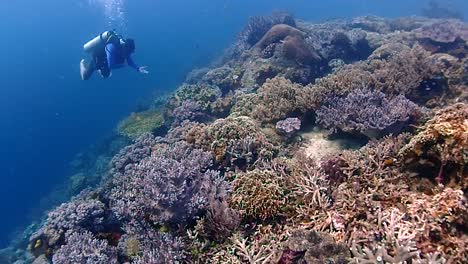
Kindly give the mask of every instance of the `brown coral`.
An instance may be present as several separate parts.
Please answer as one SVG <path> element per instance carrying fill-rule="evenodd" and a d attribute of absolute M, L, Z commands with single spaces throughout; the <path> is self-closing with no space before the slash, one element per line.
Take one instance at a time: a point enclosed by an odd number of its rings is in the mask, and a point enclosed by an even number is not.
<path fill-rule="evenodd" d="M 213 152 L 216 161 L 218 165 L 227 168 L 239 168 L 243 170 L 252 165 L 259 160 L 267 160 L 272 158 L 275 154 L 276 150 L 274 146 L 261 131 L 257 124 L 251 118 L 244 116 L 230 117 L 223 119 L 219 119 L 207 126 L 201 125 L 195 126 L 185 134 L 188 142 L 202 148 Z"/>
<path fill-rule="evenodd" d="M 231 206 L 241 211 L 247 216 L 264 220 L 280 215 L 286 203 L 286 189 L 284 189 L 284 180 L 279 175 L 272 171 L 260 170 L 256 169 L 245 173 L 236 174 L 235 178 L 232 184 L 233 188 L 232 196 L 230 202 Z"/>
<path fill-rule="evenodd" d="M 468 155 L 467 151 L 468 147 L 468 104 L 460 103 L 445 108 L 437 112 L 434 117 L 430 120 L 422 127 L 420 132 L 401 150 L 400 154 L 405 164 L 411 168 L 423 173 L 422 176 L 431 177 L 435 177 L 438 182 L 447 182 L 452 179 L 465 188 L 468 186 L 464 179 L 468 169 Z"/>
<path fill-rule="evenodd" d="M 263 50 L 265 48 L 269 45 L 273 43 L 277 43 L 289 36 L 302 38 L 306 34 L 301 31 L 295 28 L 285 24 L 280 24 L 273 26 L 258 42 L 255 46 L 256 47 Z"/>
<path fill-rule="evenodd" d="M 257 94 L 249 94 L 242 96 L 234 106 L 232 111 L 238 115 L 241 114 L 246 114 L 263 123 L 272 123 L 284 119 L 294 112 L 304 112 L 302 105 L 305 103 L 302 98 L 301 85 L 292 83 L 292 82 L 282 77 L 275 77 L 275 78 L 267 80 L 258 91 Z M 241 113 L 236 113 L 237 111 Z"/>

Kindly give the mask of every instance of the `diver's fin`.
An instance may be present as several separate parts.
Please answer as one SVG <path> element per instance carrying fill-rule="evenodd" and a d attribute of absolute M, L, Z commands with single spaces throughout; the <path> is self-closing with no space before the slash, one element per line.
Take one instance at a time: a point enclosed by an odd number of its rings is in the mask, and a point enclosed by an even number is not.
<path fill-rule="evenodd" d="M 88 63 L 85 59 L 82 59 L 80 62 L 80 71 L 81 79 L 84 80 L 88 80 L 91 76 L 94 70 L 94 67 L 92 63 Z"/>

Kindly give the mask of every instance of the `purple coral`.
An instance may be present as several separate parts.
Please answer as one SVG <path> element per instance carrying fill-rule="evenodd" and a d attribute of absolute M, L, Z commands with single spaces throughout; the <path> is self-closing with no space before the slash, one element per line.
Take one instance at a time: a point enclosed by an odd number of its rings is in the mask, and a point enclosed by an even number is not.
<path fill-rule="evenodd" d="M 446 20 L 426 25 L 419 29 L 415 30 L 419 37 L 424 39 L 428 39 L 437 43 L 450 43 L 456 41 L 457 39 L 461 39 L 464 41 L 468 41 L 468 25 L 460 21 L 454 20 Z"/>
<path fill-rule="evenodd" d="M 361 133 L 370 138 L 380 137 L 385 134 L 399 132 L 410 119 L 420 112 L 420 108 L 415 104 L 401 95 L 389 100 L 384 93 L 378 91 L 367 89 L 357 89 L 348 95 L 346 98 L 334 97 L 329 100 L 328 104 L 321 107 L 316 112 L 317 118 L 317 122 L 325 127 L 331 129 L 334 133 L 338 129 L 344 132 L 353 133 Z"/>
<path fill-rule="evenodd" d="M 121 238 L 118 244 L 119 254 L 128 258 L 134 259 L 133 263 L 143 263 L 147 264 L 154 263 L 181 263 L 186 257 L 186 252 L 183 250 L 184 246 L 182 240 L 167 233 L 162 233 L 155 231 L 152 227 L 145 223 L 137 223 L 133 221 L 123 227 L 125 233 Z"/>
<path fill-rule="evenodd" d="M 174 120 L 172 126 L 176 126 L 180 125 L 183 121 L 187 120 L 188 121 L 201 121 L 205 115 L 202 111 L 202 107 L 196 102 L 192 100 L 186 100 L 178 107 L 174 109 L 173 114 Z"/>
<path fill-rule="evenodd" d="M 107 241 L 103 240 L 99 240 L 94 237 L 92 233 L 88 232 L 72 232 L 67 239 L 67 243 L 60 248 L 53 256 L 52 261 L 56 264 L 73 264 L 77 263 L 98 264 L 107 263 L 109 264 L 118 263 L 117 256 L 117 252 L 116 248 L 109 246 Z"/>
<path fill-rule="evenodd" d="M 301 127 L 301 123 L 300 119 L 296 118 L 287 118 L 285 119 L 277 122 L 276 124 L 276 128 L 278 132 L 288 137 L 292 137 L 293 136 L 299 131 Z"/>
<path fill-rule="evenodd" d="M 205 207 L 207 200 L 206 195 L 213 179 L 219 174 L 215 171 L 205 170 L 212 164 L 212 157 L 210 153 L 194 148 L 186 142 L 181 141 L 173 144 L 162 144 L 155 146 L 152 155 L 142 160 L 137 164 L 127 165 L 123 173 L 117 173 L 111 183 L 112 187 L 109 195 L 111 207 L 120 219 L 130 219 L 149 220 L 156 223 L 180 223 L 184 222 L 192 217 Z"/>
<path fill-rule="evenodd" d="M 156 144 L 156 140 L 154 136 L 148 133 L 141 136 L 135 141 L 135 143 L 125 147 L 116 155 L 112 158 L 111 163 L 113 168 L 120 171 L 124 169 L 128 164 L 137 163 L 146 157 L 150 156 L 151 152 L 151 147 Z"/>
<path fill-rule="evenodd" d="M 68 203 L 64 203 L 49 213 L 47 220 L 43 227 L 30 237 L 31 244 L 36 244 L 38 240 L 42 245 L 55 248 L 56 247 L 63 243 L 66 233 L 70 231 L 82 230 L 97 231 L 101 230 L 105 223 L 107 217 L 105 205 L 101 201 L 93 199 L 81 194 L 81 195 Z M 33 247 L 33 253 L 39 255 L 44 248 Z"/>

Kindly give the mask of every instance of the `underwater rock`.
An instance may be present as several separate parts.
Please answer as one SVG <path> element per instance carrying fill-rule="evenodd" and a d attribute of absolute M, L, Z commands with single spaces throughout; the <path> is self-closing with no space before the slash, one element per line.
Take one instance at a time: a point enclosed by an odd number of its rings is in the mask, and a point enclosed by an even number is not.
<path fill-rule="evenodd" d="M 348 259 L 350 255 L 347 245 L 337 243 L 327 233 L 319 233 L 314 231 L 304 230 L 294 230 L 286 242 L 283 243 L 283 253 L 278 263 L 281 264 L 300 263 L 309 264 L 321 263 L 340 264 L 348 263 Z M 294 255 L 294 261 L 291 262 L 289 255 Z"/>

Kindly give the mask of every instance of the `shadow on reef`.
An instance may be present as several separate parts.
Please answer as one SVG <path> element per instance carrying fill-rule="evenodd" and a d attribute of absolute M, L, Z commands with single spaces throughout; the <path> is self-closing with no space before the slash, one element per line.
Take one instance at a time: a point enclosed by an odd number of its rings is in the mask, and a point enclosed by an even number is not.
<path fill-rule="evenodd" d="M 134 142 L 122 148 L 110 161 L 110 168 L 98 186 L 84 191 L 48 213 L 29 240 L 29 249 L 36 261 L 63 263 L 383 263 L 465 263 L 468 258 L 466 243 L 468 216 L 466 193 L 466 177 L 468 170 L 468 87 L 466 45 L 468 38 L 468 25 L 460 21 L 423 18 L 419 17 L 388 19 L 370 16 L 318 23 L 297 20 L 286 14 L 252 18 L 225 55 L 208 68 L 194 70 L 177 90 L 160 103 L 131 115 L 118 126 L 119 133 Z M 5 258 L 16 258 L 5 250 Z"/>

